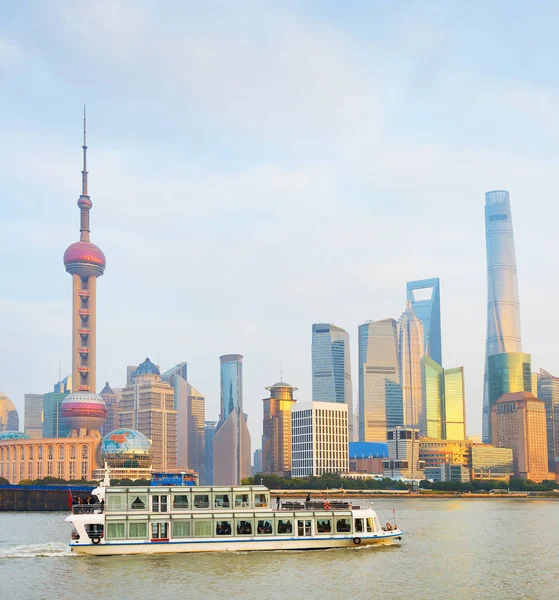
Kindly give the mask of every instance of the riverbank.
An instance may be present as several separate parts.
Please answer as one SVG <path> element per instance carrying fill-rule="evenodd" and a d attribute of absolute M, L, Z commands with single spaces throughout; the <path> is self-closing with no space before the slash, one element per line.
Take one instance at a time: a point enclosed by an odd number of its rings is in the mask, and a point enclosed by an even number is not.
<path fill-rule="evenodd" d="M 327 497 L 372 498 L 439 499 L 494 499 L 559 500 L 559 492 L 530 492 L 490 493 L 469 493 L 433 491 L 427 490 L 419 492 L 410 492 L 406 490 L 346 490 L 342 489 L 314 490 L 271 490 L 272 497 L 291 498 L 305 498 L 309 492 L 313 500 Z"/>

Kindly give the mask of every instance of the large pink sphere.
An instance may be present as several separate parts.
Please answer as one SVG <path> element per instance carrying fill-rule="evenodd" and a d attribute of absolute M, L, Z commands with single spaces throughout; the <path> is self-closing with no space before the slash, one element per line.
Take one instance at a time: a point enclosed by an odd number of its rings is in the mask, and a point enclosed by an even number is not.
<path fill-rule="evenodd" d="M 80 241 L 70 245 L 64 253 L 64 262 L 67 272 L 79 275 L 83 277 L 103 275 L 106 264 L 106 260 L 104 255 L 100 248 L 90 242 Z"/>
<path fill-rule="evenodd" d="M 76 392 L 68 395 L 64 400 L 60 406 L 61 417 L 65 424 L 72 429 L 76 429 L 99 430 L 105 422 L 107 415 L 107 407 L 102 397 L 96 394 L 89 392 Z"/>

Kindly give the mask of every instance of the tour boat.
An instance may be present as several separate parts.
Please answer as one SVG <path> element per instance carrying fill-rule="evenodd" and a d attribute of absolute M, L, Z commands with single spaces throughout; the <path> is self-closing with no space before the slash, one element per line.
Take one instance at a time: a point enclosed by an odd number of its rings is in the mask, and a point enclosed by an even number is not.
<path fill-rule="evenodd" d="M 92 491 L 93 504 L 76 504 L 66 520 L 74 525 L 70 547 L 75 552 L 99 556 L 130 554 L 150 554 L 196 552 L 273 550 L 304 550 L 367 546 L 401 539 L 403 533 L 394 522 L 382 526 L 375 511 L 370 508 L 330 498 L 303 502 L 272 500 L 269 489 L 262 485 L 231 487 L 218 486 L 208 487 L 184 485 L 137 487 L 109 487 L 107 475 L 104 483 Z"/>

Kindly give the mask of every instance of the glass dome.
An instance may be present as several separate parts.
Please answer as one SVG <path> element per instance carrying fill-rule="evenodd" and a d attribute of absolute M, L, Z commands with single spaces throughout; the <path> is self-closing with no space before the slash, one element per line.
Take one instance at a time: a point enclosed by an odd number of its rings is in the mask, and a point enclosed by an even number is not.
<path fill-rule="evenodd" d="M 5 431 L 0 433 L 0 441 L 13 440 L 18 440 L 31 439 L 31 437 L 24 433 L 16 431 Z"/>
<path fill-rule="evenodd" d="M 144 362 L 138 366 L 133 376 L 150 375 L 155 375 L 159 376 L 160 372 L 158 368 L 155 364 L 151 362 L 148 357 Z"/>
<path fill-rule="evenodd" d="M 147 437 L 138 431 L 130 429 L 119 429 L 109 433 L 103 437 L 100 446 L 100 458 L 102 463 L 107 462 L 109 468 L 147 469 L 151 467 L 152 463 L 152 458 L 151 443 Z"/>

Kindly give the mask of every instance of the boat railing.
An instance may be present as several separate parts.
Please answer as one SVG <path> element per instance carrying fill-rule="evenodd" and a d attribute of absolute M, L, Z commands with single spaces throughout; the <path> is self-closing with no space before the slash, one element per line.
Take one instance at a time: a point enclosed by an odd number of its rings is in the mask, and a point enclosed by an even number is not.
<path fill-rule="evenodd" d="M 76 504 L 72 506 L 72 514 L 100 514 L 104 512 L 104 504 L 100 503 L 95 503 L 93 504 Z"/>
<path fill-rule="evenodd" d="M 282 501 L 280 505 L 280 510 L 347 510 L 361 508 L 357 506 L 353 506 L 350 502 L 344 501 L 330 500 L 328 499 L 323 501 L 307 501 L 303 502 L 295 501 Z"/>

